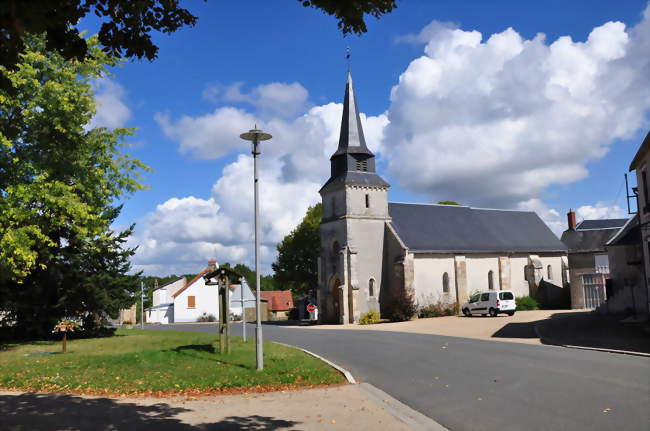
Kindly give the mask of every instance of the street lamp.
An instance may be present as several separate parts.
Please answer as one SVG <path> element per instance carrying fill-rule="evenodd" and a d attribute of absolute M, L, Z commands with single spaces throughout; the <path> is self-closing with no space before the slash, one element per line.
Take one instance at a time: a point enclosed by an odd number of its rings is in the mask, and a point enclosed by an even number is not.
<path fill-rule="evenodd" d="M 257 370 L 263 370 L 263 353 L 260 298 L 260 264 L 259 260 L 260 240 L 258 182 L 258 176 L 257 157 L 260 153 L 259 148 L 259 142 L 271 139 L 271 135 L 256 128 L 240 135 L 240 138 L 251 141 L 252 145 L 251 147 L 254 161 L 254 214 L 255 236 L 255 259 L 256 281 L 256 358 Z"/>

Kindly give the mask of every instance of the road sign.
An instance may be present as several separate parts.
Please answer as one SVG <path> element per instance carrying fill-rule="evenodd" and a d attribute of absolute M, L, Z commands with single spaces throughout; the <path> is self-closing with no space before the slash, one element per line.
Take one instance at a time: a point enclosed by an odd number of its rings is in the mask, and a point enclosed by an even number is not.
<path fill-rule="evenodd" d="M 309 313 L 316 311 L 317 307 L 316 305 L 309 303 L 306 308 Z"/>

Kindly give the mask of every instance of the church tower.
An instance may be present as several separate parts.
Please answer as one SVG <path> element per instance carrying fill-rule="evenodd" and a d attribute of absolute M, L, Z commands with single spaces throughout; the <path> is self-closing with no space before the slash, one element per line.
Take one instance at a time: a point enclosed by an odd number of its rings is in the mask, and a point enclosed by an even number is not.
<path fill-rule="evenodd" d="M 361 314 L 371 310 L 379 311 L 379 297 L 382 284 L 382 267 L 385 223 L 389 220 L 387 196 L 389 185 L 375 171 L 375 157 L 366 144 L 351 76 L 348 71 L 338 149 L 330 158 L 331 174 L 329 179 L 320 190 L 323 209 L 323 216 L 320 228 L 321 238 L 321 252 L 319 264 L 319 285 L 318 300 L 320 311 L 320 320 L 325 323 L 338 323 L 347 324 L 357 322 Z"/>

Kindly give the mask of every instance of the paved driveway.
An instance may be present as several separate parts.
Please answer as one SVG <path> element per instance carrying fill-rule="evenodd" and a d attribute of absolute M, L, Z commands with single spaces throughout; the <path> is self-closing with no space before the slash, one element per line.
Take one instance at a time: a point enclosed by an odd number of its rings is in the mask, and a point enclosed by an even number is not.
<path fill-rule="evenodd" d="M 452 430 L 647 430 L 650 421 L 650 360 L 646 358 L 568 349 L 552 346 L 506 343 L 436 335 L 364 330 L 338 330 L 298 328 L 264 325 L 265 339 L 299 346 L 320 354 L 349 369 L 358 380 L 369 382 Z M 217 329 L 214 325 L 179 324 L 153 327 L 151 329 L 213 332 Z M 240 333 L 241 324 L 234 324 L 234 334 Z M 253 327 L 249 325 L 249 335 L 253 335 Z"/>

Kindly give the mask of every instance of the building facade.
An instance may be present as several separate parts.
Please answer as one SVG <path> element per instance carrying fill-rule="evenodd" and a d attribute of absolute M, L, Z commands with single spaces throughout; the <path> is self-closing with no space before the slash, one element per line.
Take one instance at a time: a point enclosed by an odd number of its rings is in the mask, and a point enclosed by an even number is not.
<path fill-rule="evenodd" d="M 351 77 L 348 73 L 338 149 L 330 158 L 330 177 L 321 189 L 323 216 L 320 229 L 321 241 L 318 300 L 320 322 L 349 324 L 357 322 L 364 313 L 375 310 L 386 316 L 394 312 L 404 297 L 409 297 L 419 306 L 440 302 L 464 302 L 472 292 L 482 290 L 513 290 L 519 296 L 536 295 L 543 281 L 560 289 L 566 284 L 567 265 L 566 248 L 534 212 L 482 209 L 461 206 L 420 204 L 388 203 L 389 184 L 376 173 L 375 157 L 366 144 Z"/>

